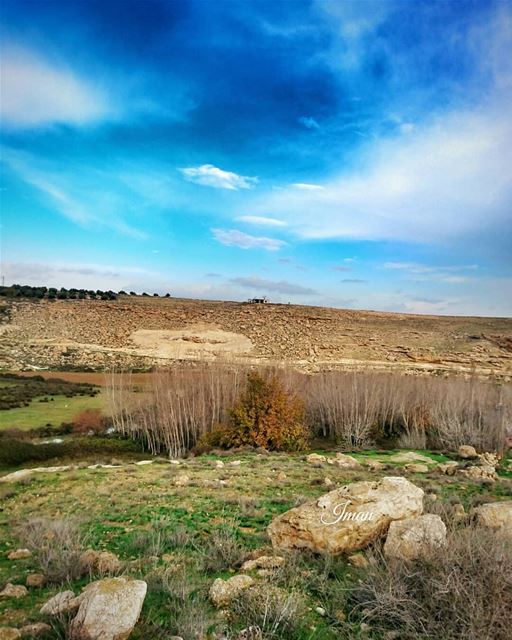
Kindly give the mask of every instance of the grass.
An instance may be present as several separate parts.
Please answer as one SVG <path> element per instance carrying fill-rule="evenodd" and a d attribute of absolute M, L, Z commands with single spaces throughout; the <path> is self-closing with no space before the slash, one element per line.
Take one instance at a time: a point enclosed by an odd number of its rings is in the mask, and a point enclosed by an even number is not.
<path fill-rule="evenodd" d="M 203 631 L 213 625 L 218 632 L 225 624 L 207 600 L 208 589 L 216 577 L 228 577 L 234 574 L 242 557 L 258 548 L 271 553 L 265 531 L 272 518 L 294 506 L 298 497 L 313 499 L 327 492 L 322 480 L 327 476 L 338 486 L 352 481 L 374 479 L 395 473 L 391 470 L 376 472 L 365 469 L 345 470 L 328 464 L 318 467 L 307 464 L 300 454 L 279 454 L 261 455 L 247 451 L 219 456 L 212 454 L 184 460 L 179 467 L 156 461 L 149 466 L 137 466 L 127 461 L 120 469 L 81 469 L 53 474 L 37 474 L 28 482 L 0 485 L 2 508 L 0 512 L 0 586 L 7 581 L 24 584 L 27 573 L 38 570 L 34 558 L 12 562 L 5 559 L 8 551 L 19 546 L 14 527 L 34 517 L 67 518 L 78 521 L 90 547 L 115 552 L 126 565 L 125 572 L 147 580 L 149 587 L 141 618 L 130 639 L 163 638 L 181 634 L 187 640 L 192 639 L 200 624 Z M 351 615 L 346 596 L 362 576 L 341 557 L 329 561 L 302 553 L 299 558 L 289 560 L 286 571 L 271 581 L 271 586 L 297 595 L 304 605 L 304 612 L 296 625 L 276 637 L 298 640 L 333 640 L 337 638 L 366 638 L 360 629 L 360 621 Z M 494 486 L 484 486 L 463 478 L 447 477 L 433 471 L 427 474 L 409 476 L 413 482 L 438 495 L 438 502 L 459 499 L 468 509 L 474 500 L 493 501 L 505 497 L 502 490 L 511 483 L 505 478 Z M 38 608 L 60 588 L 54 586 L 30 591 L 30 596 L 16 601 L 0 601 L 0 626 L 39 620 Z M 231 622 L 230 631 L 235 632 L 252 620 L 261 620 L 261 610 L 242 603 L 240 616 Z M 286 594 L 277 591 L 271 603 L 274 610 L 287 605 Z M 176 475 L 184 473 L 190 477 L 190 485 L 183 487 L 174 486 Z M 367 457 L 386 461 L 389 454 L 373 450 Z M 86 582 L 82 579 L 70 584 L 77 593 Z M 342 609 L 350 622 L 344 623 L 334 617 Z M 321 616 L 315 611 L 319 605 L 334 615 Z M 186 627 L 186 620 L 198 622 L 196 629 Z M 280 471 L 286 473 L 286 480 L 276 480 Z M 224 468 L 215 468 L 216 460 L 224 461 Z M 240 466 L 229 465 L 233 460 L 241 460 Z M 354 455 L 360 459 L 365 458 L 365 451 Z M 268 582 L 258 579 L 264 591 Z M 171 554 L 172 560 L 164 560 L 164 554 Z M 401 465 L 396 464 L 397 474 L 402 472 Z"/>
<path fill-rule="evenodd" d="M 29 406 L 0 411 L 0 430 L 14 428 L 25 430 L 46 426 L 49 422 L 52 426 L 58 426 L 63 423 L 70 422 L 82 411 L 86 409 L 104 409 L 106 402 L 104 392 L 93 397 L 87 396 L 76 396 L 71 398 L 64 396 L 55 396 L 53 401 L 41 403 L 37 397 L 31 401 Z"/>

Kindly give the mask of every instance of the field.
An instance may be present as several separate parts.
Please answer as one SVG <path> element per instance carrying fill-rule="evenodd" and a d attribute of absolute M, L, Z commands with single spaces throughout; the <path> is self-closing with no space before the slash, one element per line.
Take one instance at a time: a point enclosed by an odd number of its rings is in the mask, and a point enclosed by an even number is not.
<path fill-rule="evenodd" d="M 81 459 L 81 464 L 60 472 L 36 473 L 26 480 L 0 485 L 2 504 L 0 535 L 0 582 L 23 584 L 28 573 L 40 570 L 34 557 L 13 562 L 6 559 L 8 551 L 24 544 L 16 532 L 23 531 L 34 516 L 78 522 L 85 539 L 83 546 L 115 553 L 122 562 L 121 572 L 147 580 L 148 592 L 140 620 L 131 637 L 135 640 L 167 638 L 176 633 L 188 640 L 200 637 L 209 629 L 226 630 L 233 634 L 251 624 L 261 624 L 262 613 L 256 605 L 235 613 L 228 619 L 209 602 L 208 591 L 216 577 L 226 578 L 240 571 L 240 563 L 258 551 L 272 554 L 265 531 L 273 517 L 306 500 L 318 497 L 327 491 L 326 478 L 336 486 L 364 479 L 376 480 L 385 475 L 405 475 L 426 492 L 425 508 L 439 513 L 461 502 L 467 511 L 479 503 L 504 499 L 512 494 L 512 474 L 504 461 L 500 468 L 500 482 L 490 485 L 444 475 L 435 468 L 448 457 L 419 451 L 431 459 L 428 473 L 406 473 L 404 463 L 392 462 L 396 451 L 370 451 L 353 454 L 362 463 L 375 459 L 388 464 L 387 470 L 373 471 L 364 466 L 357 470 L 344 470 L 328 464 L 309 464 L 301 454 L 260 454 L 248 451 L 206 455 L 183 460 L 178 466 L 157 458 L 151 464 L 139 465 L 126 456 L 117 459 L 118 468 L 84 468 L 87 463 L 112 462 L 103 455 Z M 361 609 L 353 606 L 349 595 L 367 571 L 350 566 L 345 556 L 330 559 L 306 554 L 287 557 L 287 567 L 268 576 L 250 572 L 261 590 L 279 587 L 277 598 L 292 594 L 303 607 L 289 627 L 284 622 L 278 633 L 267 636 L 297 639 L 368 638 Z M 62 587 L 57 585 L 29 590 L 29 596 L 15 601 L 0 601 L 0 624 L 15 626 L 48 619 L 38 614 L 39 607 Z M 64 587 L 77 591 L 87 582 L 77 577 Z M 185 486 L 175 486 L 177 478 L 189 476 Z M 334 452 L 319 452 L 333 458 Z M 371 637 L 385 638 L 384 632 Z"/>

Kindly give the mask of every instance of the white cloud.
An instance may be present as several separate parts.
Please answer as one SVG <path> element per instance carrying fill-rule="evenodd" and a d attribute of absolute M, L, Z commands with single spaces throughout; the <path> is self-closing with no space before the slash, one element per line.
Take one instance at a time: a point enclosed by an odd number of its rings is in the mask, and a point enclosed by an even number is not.
<path fill-rule="evenodd" d="M 266 237 L 258 237 L 247 234 L 237 230 L 212 229 L 212 233 L 217 241 L 227 246 L 236 246 L 243 249 L 256 248 L 260 248 L 271 251 L 279 250 L 279 249 L 287 244 L 283 241 Z"/>
<path fill-rule="evenodd" d="M 323 190 L 324 186 L 318 184 L 304 183 L 293 183 L 291 186 L 296 189 L 303 191 L 314 191 Z"/>
<path fill-rule="evenodd" d="M 14 128 L 27 128 L 58 123 L 81 125 L 97 121 L 112 114 L 111 101 L 102 89 L 91 81 L 82 77 L 66 65 L 54 64 L 39 54 L 20 47 L 8 45 L 4 49 L 2 58 L 1 85 L 2 98 L 1 103 L 1 117 L 5 125 Z"/>
<path fill-rule="evenodd" d="M 287 225 L 284 221 L 273 218 L 266 217 L 262 216 L 241 216 L 236 218 L 236 220 L 257 226 L 282 227 Z"/>
<path fill-rule="evenodd" d="M 313 117 L 304 116 L 299 118 L 299 123 L 300 123 L 307 128 L 310 129 L 316 130 L 320 129 L 320 125 L 319 124 Z"/>
<path fill-rule="evenodd" d="M 229 190 L 252 189 L 258 181 L 257 177 L 242 176 L 233 172 L 225 171 L 210 164 L 206 164 L 196 167 L 181 168 L 179 170 L 188 181 L 205 186 Z"/>
<path fill-rule="evenodd" d="M 442 272 L 465 271 L 469 270 L 473 271 L 478 269 L 478 265 L 474 264 L 464 265 L 455 265 L 441 266 L 427 265 L 419 263 L 403 262 L 386 262 L 383 266 L 387 269 L 406 271 L 415 274 L 442 273 Z"/>

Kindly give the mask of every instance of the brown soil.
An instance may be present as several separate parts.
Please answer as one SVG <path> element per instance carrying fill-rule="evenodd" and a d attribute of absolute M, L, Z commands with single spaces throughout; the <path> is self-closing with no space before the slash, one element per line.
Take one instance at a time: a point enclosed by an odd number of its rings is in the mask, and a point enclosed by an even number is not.
<path fill-rule="evenodd" d="M 20 301 L 0 303 L 9 307 L 0 331 L 0 368 L 14 370 L 47 369 L 100 371 L 114 367 L 147 368 L 180 360 L 235 360 L 252 363 L 287 363 L 305 370 L 373 368 L 433 373 L 475 373 L 505 377 L 512 376 L 512 319 L 412 315 L 288 305 L 255 305 L 240 303 L 174 299 L 150 299 L 129 297 L 113 301 Z"/>

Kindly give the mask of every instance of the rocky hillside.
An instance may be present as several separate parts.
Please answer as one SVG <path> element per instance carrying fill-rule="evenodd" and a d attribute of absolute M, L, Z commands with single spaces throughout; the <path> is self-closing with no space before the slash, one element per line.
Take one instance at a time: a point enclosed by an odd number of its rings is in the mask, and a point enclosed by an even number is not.
<path fill-rule="evenodd" d="M 471 372 L 508 378 L 512 373 L 512 319 L 424 316 L 289 305 L 254 305 L 242 303 L 173 299 L 154 299 L 126 297 L 113 301 L 74 300 L 1 302 L 0 368 L 15 370 L 37 368 L 100 370 L 112 366 L 143 368 L 178 360 L 222 359 L 249 362 L 286 362 L 307 371 L 338 368 L 400 369 L 409 371 L 444 372 Z"/>

